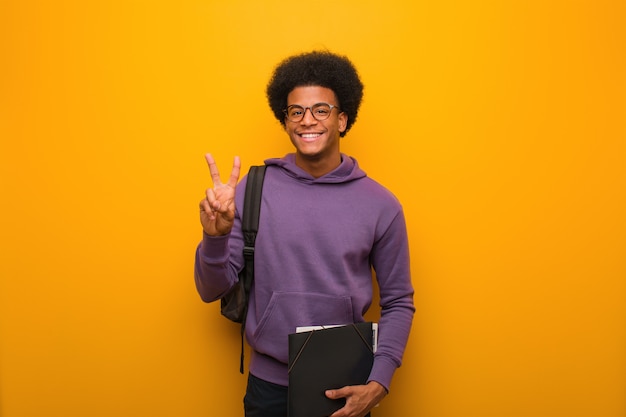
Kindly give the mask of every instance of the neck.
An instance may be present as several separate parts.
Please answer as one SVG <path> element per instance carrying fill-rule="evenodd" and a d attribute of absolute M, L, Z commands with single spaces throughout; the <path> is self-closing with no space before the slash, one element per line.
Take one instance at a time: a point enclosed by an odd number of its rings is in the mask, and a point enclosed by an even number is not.
<path fill-rule="evenodd" d="M 330 158 L 321 159 L 313 158 L 309 158 L 298 153 L 296 153 L 296 165 L 308 173 L 315 178 L 318 178 L 327 174 L 337 168 L 341 163 L 341 156 L 339 153 Z"/>

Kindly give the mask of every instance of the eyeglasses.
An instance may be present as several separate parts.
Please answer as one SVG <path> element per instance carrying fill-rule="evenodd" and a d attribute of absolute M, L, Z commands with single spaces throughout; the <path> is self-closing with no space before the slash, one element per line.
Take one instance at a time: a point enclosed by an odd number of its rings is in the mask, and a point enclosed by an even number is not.
<path fill-rule="evenodd" d="M 317 103 L 313 105 L 308 107 L 304 107 L 299 105 L 290 105 L 283 111 L 289 121 L 294 122 L 299 122 L 303 119 L 307 109 L 311 111 L 312 116 L 318 121 L 322 121 L 328 119 L 332 111 L 332 109 L 337 108 L 339 111 L 339 107 L 326 103 Z"/>

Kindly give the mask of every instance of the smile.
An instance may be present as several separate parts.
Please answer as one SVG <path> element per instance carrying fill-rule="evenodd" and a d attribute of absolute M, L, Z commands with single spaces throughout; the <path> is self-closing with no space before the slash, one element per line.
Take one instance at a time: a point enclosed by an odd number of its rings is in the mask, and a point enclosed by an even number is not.
<path fill-rule="evenodd" d="M 322 135 L 320 134 L 322 133 L 307 133 L 299 135 L 304 139 L 314 139 Z"/>

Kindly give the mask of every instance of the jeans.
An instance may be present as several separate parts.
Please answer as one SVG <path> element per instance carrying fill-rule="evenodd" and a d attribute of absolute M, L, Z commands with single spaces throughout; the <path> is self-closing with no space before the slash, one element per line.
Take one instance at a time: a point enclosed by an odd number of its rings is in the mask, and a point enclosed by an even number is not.
<path fill-rule="evenodd" d="M 272 383 L 258 378 L 249 373 L 246 393 L 244 399 L 244 405 L 245 417 L 288 417 L 288 387 Z M 370 412 L 365 416 L 370 417 Z"/>
<path fill-rule="evenodd" d="M 258 378 L 249 373 L 246 393 L 244 399 L 244 405 L 245 417 L 287 417 L 288 413 L 288 387 L 271 383 Z"/>

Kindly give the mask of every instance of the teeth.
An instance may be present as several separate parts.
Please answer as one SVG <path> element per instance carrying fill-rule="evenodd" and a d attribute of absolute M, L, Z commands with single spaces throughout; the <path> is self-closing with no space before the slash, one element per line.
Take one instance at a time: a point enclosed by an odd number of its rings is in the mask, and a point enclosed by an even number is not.
<path fill-rule="evenodd" d="M 301 136 L 304 138 L 314 138 L 320 136 L 320 134 L 302 134 Z"/>

